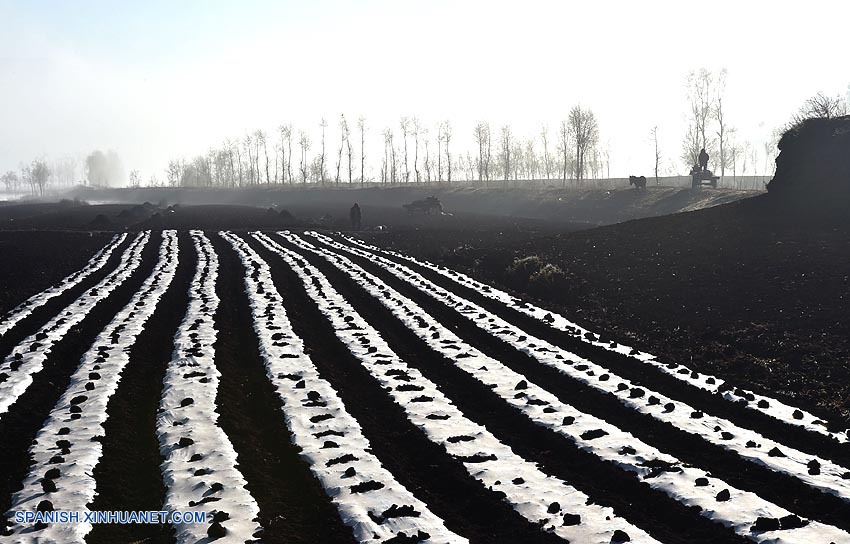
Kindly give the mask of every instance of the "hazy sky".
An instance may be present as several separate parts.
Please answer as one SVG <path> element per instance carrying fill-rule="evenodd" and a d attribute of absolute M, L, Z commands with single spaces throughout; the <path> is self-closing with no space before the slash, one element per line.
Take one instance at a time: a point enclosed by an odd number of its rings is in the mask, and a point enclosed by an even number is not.
<path fill-rule="evenodd" d="M 728 118 L 741 138 L 760 144 L 816 91 L 846 95 L 850 78 L 848 27 L 850 2 L 684 1 L 497 1 L 427 0 L 262 2 L 178 1 L 0 1 L 0 172 L 43 154 L 50 159 L 83 155 L 96 148 L 117 150 L 127 167 L 162 178 L 167 159 L 199 153 L 229 137 L 257 128 L 272 129 L 284 121 L 315 132 L 323 115 L 335 129 L 340 112 L 352 122 L 361 114 L 367 119 L 375 155 L 380 154 L 380 130 L 405 115 L 418 116 L 427 124 L 450 118 L 457 147 L 471 146 L 474 121 L 489 120 L 494 128 L 509 122 L 518 136 L 537 134 L 544 121 L 552 130 L 577 102 L 597 112 L 603 145 L 610 146 L 611 174 L 650 173 L 653 161 L 648 132 L 658 124 L 665 162 L 678 161 L 684 127 L 685 79 L 691 69 L 728 69 Z"/>

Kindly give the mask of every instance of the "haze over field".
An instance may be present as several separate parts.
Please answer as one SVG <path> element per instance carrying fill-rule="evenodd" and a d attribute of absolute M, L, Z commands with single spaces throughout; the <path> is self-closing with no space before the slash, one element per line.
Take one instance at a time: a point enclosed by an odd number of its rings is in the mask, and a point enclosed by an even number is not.
<path fill-rule="evenodd" d="M 772 2 L 556 2 L 402 2 L 389 0 L 360 2 L 148 2 L 135 4 L 106 2 L 0 2 L 4 30 L 0 36 L 0 127 L 0 174 L 38 157 L 77 159 L 76 179 L 82 179 L 84 158 L 94 150 L 116 150 L 127 172 L 138 170 L 145 183 L 153 174 L 163 181 L 169 159 L 192 157 L 259 128 L 273 133 L 282 122 L 309 133 L 317 150 L 322 116 L 329 121 L 329 154 L 335 153 L 339 114 L 345 114 L 353 129 L 359 116 L 366 117 L 371 176 L 377 179 L 385 126 L 398 130 L 400 116 L 417 116 L 435 137 L 437 123 L 451 120 L 456 150 L 474 150 L 473 126 L 484 119 L 491 124 L 496 141 L 498 127 L 509 124 L 518 138 L 538 137 L 543 122 L 554 132 L 573 106 L 580 104 L 597 114 L 601 147 L 609 153 L 610 175 L 650 174 L 654 159 L 650 131 L 658 125 L 663 173 L 685 173 L 688 169 L 679 158 L 686 127 L 688 73 L 699 69 L 726 70 L 727 117 L 740 141 L 749 141 L 759 153 L 802 103 L 816 92 L 846 96 L 850 72 L 838 60 L 846 50 L 846 25 L 850 12 L 847 2 L 814 1 L 793 10 Z M 770 167 L 764 157 L 757 161 L 763 171 Z"/>

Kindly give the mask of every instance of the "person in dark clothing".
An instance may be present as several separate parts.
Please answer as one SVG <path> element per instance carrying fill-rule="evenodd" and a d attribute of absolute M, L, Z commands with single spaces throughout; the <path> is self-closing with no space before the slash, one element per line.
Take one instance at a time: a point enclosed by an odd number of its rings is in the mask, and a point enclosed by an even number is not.
<path fill-rule="evenodd" d="M 357 231 L 361 230 L 361 211 L 358 203 L 354 203 L 350 210 L 350 219 L 352 230 Z"/>
<path fill-rule="evenodd" d="M 698 158 L 700 167 L 702 171 L 707 171 L 707 166 L 709 158 L 708 154 L 704 148 L 702 148 L 699 154 Z"/>

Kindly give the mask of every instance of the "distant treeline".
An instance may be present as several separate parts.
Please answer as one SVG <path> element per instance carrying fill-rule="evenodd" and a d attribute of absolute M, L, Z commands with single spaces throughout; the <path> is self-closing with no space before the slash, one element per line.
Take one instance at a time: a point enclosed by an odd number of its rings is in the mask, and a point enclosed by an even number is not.
<path fill-rule="evenodd" d="M 181 159 L 169 161 L 165 180 L 168 186 L 239 187 L 262 185 L 308 183 L 327 184 L 379 182 L 383 184 L 469 181 L 477 179 L 489 182 L 529 179 L 581 179 L 604 176 L 608 165 L 607 151 L 599 150 L 599 127 L 593 111 L 576 105 L 560 124 L 556 141 L 552 141 L 547 127 L 541 127 L 539 146 L 536 138 L 517 138 L 509 125 L 502 126 L 495 136 L 488 122 L 480 122 L 472 129 L 476 150 L 455 150 L 451 123 L 445 120 L 429 130 L 415 118 L 400 118 L 398 130 L 388 127 L 382 131 L 382 149 L 368 149 L 366 143 L 366 121 L 361 117 L 357 123 L 357 133 L 353 134 L 344 115 L 340 116 L 338 130 L 330 148 L 326 120 L 320 120 L 321 138 L 313 153 L 313 143 L 306 131 L 299 130 L 297 136 L 291 125 L 281 125 L 274 135 L 259 129 L 238 140 L 228 140 L 221 146 L 189 160 Z"/>
<path fill-rule="evenodd" d="M 85 185 L 99 187 L 116 187 L 124 184 L 126 180 L 121 160 L 115 151 L 104 152 L 97 150 L 87 155 L 83 161 L 73 158 L 66 158 L 50 161 L 41 156 L 28 163 L 22 163 L 17 171 L 10 170 L 0 176 L 0 180 L 7 194 L 14 195 L 25 193 L 43 196 L 48 189 L 65 189 L 78 185 Z M 138 173 L 131 173 L 131 178 L 135 175 L 138 179 Z"/>

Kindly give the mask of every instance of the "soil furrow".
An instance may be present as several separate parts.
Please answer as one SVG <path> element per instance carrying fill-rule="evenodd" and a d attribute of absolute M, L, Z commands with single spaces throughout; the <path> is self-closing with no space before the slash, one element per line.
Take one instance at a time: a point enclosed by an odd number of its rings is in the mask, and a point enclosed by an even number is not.
<path fill-rule="evenodd" d="M 394 402 L 336 337 L 330 324 L 308 297 L 297 275 L 277 256 L 270 253 L 257 242 L 247 237 L 249 242 L 269 263 L 278 290 L 283 294 L 286 307 L 296 332 L 303 340 L 322 376 L 330 382 L 360 425 L 375 454 L 386 468 L 409 490 L 426 503 L 431 511 L 445 520 L 447 527 L 474 542 L 562 542 L 558 537 L 542 532 L 522 518 L 494 492 L 485 489 L 469 475 L 460 462 L 449 457 L 443 448 L 429 441 L 423 433 L 408 421 L 402 408 Z"/>
<path fill-rule="evenodd" d="M 157 510 L 163 508 L 165 492 L 159 468 L 162 461 L 155 432 L 155 420 L 165 367 L 170 357 L 174 332 L 183 316 L 188 300 L 188 288 L 194 269 L 194 251 L 187 233 L 179 233 L 178 238 L 179 249 L 178 266 L 174 279 L 130 351 L 130 359 L 123 371 L 118 388 L 107 405 L 108 418 L 104 425 L 103 456 L 94 471 L 98 494 L 92 504 L 91 510 Z M 174 542 L 171 525 L 115 524 L 95 525 L 86 540 L 92 544 L 141 541 L 153 544 Z"/>
<path fill-rule="evenodd" d="M 68 276 L 86 267 L 93 256 L 110 243 L 115 233 L 109 232 L 85 232 L 38 230 L 25 230 L 21 231 L 4 230 L 0 232 L 0 253 L 5 257 L 0 267 L 0 283 L 7 287 L 0 295 L 0 316 L 12 311 L 21 303 L 33 296 L 59 283 Z"/>
<path fill-rule="evenodd" d="M 540 363 L 477 327 L 458 312 L 442 304 L 364 258 L 346 254 L 353 261 L 417 303 L 426 311 L 473 346 L 547 389 L 563 401 L 585 412 L 604 419 L 622 429 L 628 430 L 638 438 L 687 463 L 701 468 L 739 488 L 749 490 L 794 512 L 845 529 L 850 529 L 850 505 L 835 497 L 820 492 L 789 476 L 777 473 L 756 464 L 744 461 L 736 454 L 709 443 L 697 436 L 683 432 L 670 425 L 641 414 L 621 404 L 616 397 L 602 393 Z"/>
<path fill-rule="evenodd" d="M 617 467 L 577 448 L 554 432 L 534 424 L 518 411 L 512 408 L 480 382 L 434 351 L 402 323 L 387 309 L 354 281 L 321 258 L 299 249 L 275 235 L 274 240 L 285 247 L 298 251 L 323 273 L 354 308 L 376 328 L 392 349 L 427 378 L 435 382 L 466 416 L 484 426 L 519 455 L 540 465 L 544 471 L 562 479 L 590 496 L 595 503 L 612 507 L 617 514 L 646 530 L 656 538 L 665 542 L 744 542 L 740 538 L 659 492 L 651 489 Z"/>
<path fill-rule="evenodd" d="M 278 397 L 268 379 L 259 351 L 248 298 L 244 291 L 244 270 L 234 250 L 216 233 L 207 233 L 219 258 L 219 278 L 217 293 L 221 301 L 215 318 L 218 335 L 215 345 L 215 364 L 221 375 L 217 397 L 219 424 L 230 439 L 239 459 L 239 468 L 247 483 L 247 488 L 259 505 L 264 542 L 278 543 L 354 543 L 351 530 L 344 526 L 334 506 L 299 455 L 299 448 L 293 444 Z"/>
<path fill-rule="evenodd" d="M 157 255 L 161 238 L 158 234 L 153 234 L 143 251 L 141 264 L 125 282 L 97 304 L 95 310 L 67 332 L 51 350 L 43 369 L 33 376 L 33 382 L 0 419 L 0 435 L 3 439 L 0 449 L 0 511 L 6 512 L 10 506 L 11 494 L 18 489 L 29 469 L 30 463 L 28 448 L 47 417 L 70 382 L 71 377 L 84 353 L 89 349 L 97 335 L 126 304 L 150 274 L 159 259 Z"/>
<path fill-rule="evenodd" d="M 123 253 L 132 242 L 136 235 L 129 235 L 112 253 L 107 261 L 101 269 L 94 272 L 78 284 L 59 295 L 49 300 L 46 304 L 34 309 L 32 313 L 20 321 L 12 328 L 0 337 L 0 361 L 4 358 L 23 340 L 36 332 L 47 322 L 67 306 L 75 301 L 85 292 L 115 270 Z"/>
<path fill-rule="evenodd" d="M 730 420 L 790 446 L 812 453 L 850 468 L 850 446 L 836 442 L 825 436 L 809 432 L 802 428 L 784 423 L 763 413 L 748 409 L 726 400 L 716 394 L 691 386 L 647 364 L 641 364 L 627 357 L 581 341 L 563 331 L 555 330 L 542 322 L 506 306 L 425 267 L 388 254 L 380 254 L 385 258 L 409 267 L 436 284 L 475 303 L 528 333 L 608 368 L 622 377 L 630 379 L 637 385 L 643 385 L 672 398 L 687 398 L 687 403 L 696 408 Z M 750 389 L 752 384 L 745 384 Z M 346 241 L 338 239 L 342 244 Z"/>

